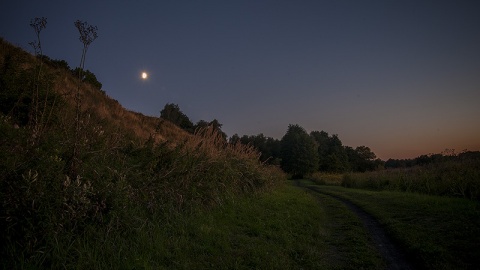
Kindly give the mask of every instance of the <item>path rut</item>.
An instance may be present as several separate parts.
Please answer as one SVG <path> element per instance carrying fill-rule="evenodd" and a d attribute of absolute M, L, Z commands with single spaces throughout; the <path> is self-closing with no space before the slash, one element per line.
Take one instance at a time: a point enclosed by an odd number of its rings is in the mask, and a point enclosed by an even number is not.
<path fill-rule="evenodd" d="M 296 185 L 309 190 L 313 192 L 332 197 L 343 203 L 353 212 L 359 217 L 367 231 L 368 231 L 378 251 L 385 261 L 389 270 L 405 269 L 406 270 L 415 268 L 409 263 L 404 254 L 392 241 L 388 236 L 378 221 L 372 216 L 350 201 L 334 195 L 323 192 L 316 187 L 303 185 L 298 181 L 296 181 Z"/>

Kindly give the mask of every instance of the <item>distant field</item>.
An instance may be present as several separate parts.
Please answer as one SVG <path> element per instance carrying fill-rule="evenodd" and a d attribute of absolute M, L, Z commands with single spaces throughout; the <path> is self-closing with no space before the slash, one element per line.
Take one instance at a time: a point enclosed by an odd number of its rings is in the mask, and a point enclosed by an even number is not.
<path fill-rule="evenodd" d="M 329 194 L 350 200 L 378 219 L 397 243 L 407 251 L 409 256 L 422 268 L 429 269 L 477 269 L 480 264 L 480 205 L 478 201 L 459 198 L 454 198 L 416 194 L 406 192 L 372 191 L 354 189 L 335 186 L 315 185 L 315 189 L 325 194 Z"/>
<path fill-rule="evenodd" d="M 407 192 L 454 197 L 474 199 L 480 200 L 480 159 L 464 159 L 466 160 L 447 161 L 409 168 L 404 168 L 384 170 L 362 173 L 347 173 L 342 176 L 341 185 L 345 187 L 374 190 L 383 190 Z M 338 184 L 331 181 L 332 177 L 323 176 L 315 178 L 318 184 Z"/>

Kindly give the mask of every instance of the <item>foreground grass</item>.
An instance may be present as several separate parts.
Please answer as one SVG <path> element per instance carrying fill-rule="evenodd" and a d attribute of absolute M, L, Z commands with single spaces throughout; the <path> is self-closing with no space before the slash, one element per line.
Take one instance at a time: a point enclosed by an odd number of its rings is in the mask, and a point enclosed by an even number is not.
<path fill-rule="evenodd" d="M 363 208 L 377 218 L 398 243 L 407 251 L 409 256 L 417 263 L 420 268 L 429 269 L 476 269 L 480 263 L 480 202 L 464 199 L 432 196 L 401 192 L 357 190 L 331 186 L 316 186 L 319 191 L 348 199 Z"/>
<path fill-rule="evenodd" d="M 63 246 L 60 240 L 58 254 L 63 253 L 64 261 L 57 261 L 50 265 L 51 268 L 84 269 L 358 269 L 362 268 L 375 269 L 382 269 L 384 264 L 372 247 L 368 238 L 359 221 L 344 205 L 326 195 L 316 198 L 302 190 L 289 185 L 285 185 L 269 193 L 260 194 L 232 201 L 211 211 L 203 211 L 189 216 L 179 215 L 170 220 L 159 223 L 148 223 L 120 234 L 113 234 L 106 231 L 90 230 L 71 244 Z"/>

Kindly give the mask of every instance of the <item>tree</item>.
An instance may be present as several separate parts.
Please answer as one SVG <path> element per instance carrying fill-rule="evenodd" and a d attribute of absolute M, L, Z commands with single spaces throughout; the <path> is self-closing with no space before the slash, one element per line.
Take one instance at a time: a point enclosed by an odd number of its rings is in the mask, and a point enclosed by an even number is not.
<path fill-rule="evenodd" d="M 348 170 L 350 166 L 349 166 L 347 153 L 341 141 L 336 134 L 329 136 L 327 132 L 323 131 L 319 132 L 318 131 L 314 131 L 310 133 L 310 134 L 317 144 L 318 148 L 317 147 L 319 158 L 319 171 L 338 172 L 344 172 Z"/>
<path fill-rule="evenodd" d="M 50 64 L 52 67 L 56 68 L 60 68 L 66 70 L 70 70 L 70 67 L 67 61 L 63 60 L 59 60 L 51 59 Z"/>
<path fill-rule="evenodd" d="M 269 164 L 276 165 L 280 165 L 281 155 L 280 156 L 280 151 L 281 147 L 280 140 L 272 138 L 273 137 L 267 137 L 267 139 L 265 145 L 265 153 L 262 152 L 262 155 L 265 157 Z"/>
<path fill-rule="evenodd" d="M 376 155 L 371 151 L 369 147 L 363 146 L 359 146 L 354 149 L 350 147 L 346 148 L 350 164 L 351 164 L 352 170 L 362 172 L 375 170 L 378 165 L 380 165 L 381 160 L 376 160 Z"/>
<path fill-rule="evenodd" d="M 292 174 L 292 178 L 297 179 L 302 178 L 306 175 L 315 171 L 318 166 L 318 154 L 316 144 L 312 137 L 301 127 L 298 125 L 289 125 L 288 129 L 281 141 L 281 159 L 282 157 L 281 166 L 285 172 Z"/>
<path fill-rule="evenodd" d="M 215 130 L 220 131 L 221 133 L 221 129 L 223 125 L 224 124 L 222 124 L 216 119 L 212 120 L 209 124 L 210 127 L 211 125 L 214 129 Z"/>
<path fill-rule="evenodd" d="M 209 126 L 209 122 L 208 122 L 204 120 L 200 120 L 195 124 L 194 128 L 196 129 L 207 128 Z"/>
<path fill-rule="evenodd" d="M 102 87 L 102 83 L 100 83 L 97 79 L 95 74 L 88 70 L 82 70 L 82 69 L 78 67 L 73 70 L 72 69 L 72 74 L 77 77 L 80 78 L 81 81 L 88 83 L 96 88 L 100 90 Z"/>
<path fill-rule="evenodd" d="M 223 126 L 217 119 L 211 120 L 213 121 L 208 122 L 204 120 L 199 120 L 195 126 L 194 125 L 194 129 L 197 133 L 197 131 L 201 131 L 204 133 L 206 132 L 207 128 L 209 129 L 212 134 L 216 132 L 221 135 L 221 136 L 226 143 L 227 141 L 227 135 L 221 129 L 222 125 Z"/>
<path fill-rule="evenodd" d="M 241 143 L 239 135 L 236 133 L 230 137 L 228 142 L 230 143 L 228 144 L 236 145 L 234 144 Z"/>
<path fill-rule="evenodd" d="M 265 135 L 261 133 L 257 135 L 252 135 L 250 136 L 244 135 L 240 137 L 235 133 L 230 139 L 230 143 L 234 143 L 239 142 L 245 145 L 250 145 L 257 149 L 261 154 L 260 161 L 275 165 L 280 165 L 280 140 L 269 137 L 263 136 Z"/>
<path fill-rule="evenodd" d="M 188 132 L 192 133 L 194 132 L 194 128 L 193 124 L 187 115 L 186 115 L 182 112 L 177 104 L 169 103 L 167 103 L 164 108 L 160 113 L 161 118 L 162 118 L 169 121 Z"/>

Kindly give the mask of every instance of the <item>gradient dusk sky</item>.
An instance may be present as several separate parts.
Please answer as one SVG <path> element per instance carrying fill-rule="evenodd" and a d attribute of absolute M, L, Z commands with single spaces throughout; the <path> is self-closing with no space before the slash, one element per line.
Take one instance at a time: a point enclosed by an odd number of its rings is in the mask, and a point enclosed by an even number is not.
<path fill-rule="evenodd" d="M 227 135 L 254 135 L 259 134 L 280 139 L 285 133 L 289 124 L 298 124 L 308 131 L 323 130 L 331 134 L 338 134 L 344 145 L 353 146 L 367 145 L 381 158 L 412 158 L 422 154 L 439 153 L 448 148 L 457 150 L 480 150 L 480 0 L 459 0 L 403 1 L 399 0 L 235 1 L 231 0 L 201 1 L 18 1 L 1 1 L 0 8 L 0 37 L 33 53 L 27 42 L 35 40 L 35 34 L 29 23 L 34 17 L 47 17 L 47 28 L 41 32 L 43 52 L 54 59 L 65 59 L 72 67 L 79 65 L 82 46 L 73 23 L 79 19 L 98 26 L 98 39 L 91 44 L 86 60 L 86 68 L 95 73 L 107 94 L 129 109 L 157 117 L 166 103 L 176 103 L 193 121 L 218 119 Z M 141 80 L 141 71 L 149 72 L 148 80 Z"/>

